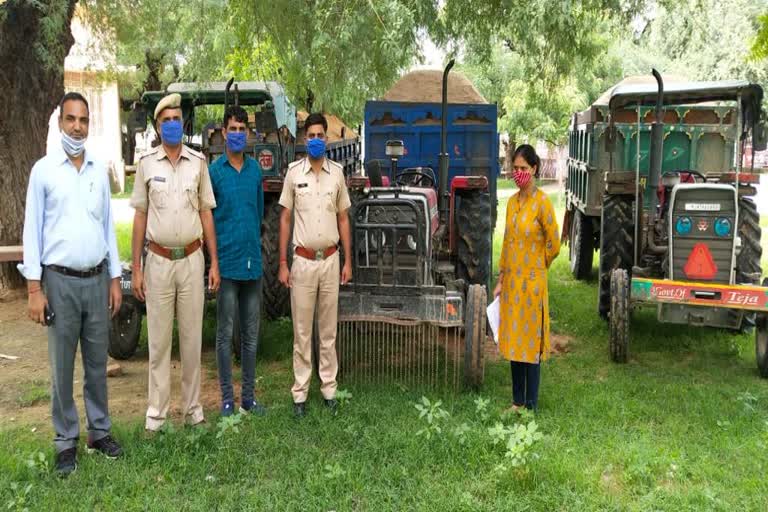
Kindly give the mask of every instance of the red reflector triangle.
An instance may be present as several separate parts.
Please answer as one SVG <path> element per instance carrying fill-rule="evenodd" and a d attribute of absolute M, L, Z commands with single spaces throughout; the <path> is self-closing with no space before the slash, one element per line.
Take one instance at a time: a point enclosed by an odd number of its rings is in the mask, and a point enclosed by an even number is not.
<path fill-rule="evenodd" d="M 690 279 L 713 279 L 717 272 L 717 267 L 707 245 L 703 243 L 698 243 L 693 248 L 683 269 L 686 275 Z"/>

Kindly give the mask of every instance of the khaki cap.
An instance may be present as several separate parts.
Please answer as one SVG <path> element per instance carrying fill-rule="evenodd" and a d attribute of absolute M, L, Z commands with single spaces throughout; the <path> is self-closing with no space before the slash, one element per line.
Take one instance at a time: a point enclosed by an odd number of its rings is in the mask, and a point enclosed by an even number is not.
<path fill-rule="evenodd" d="M 172 93 L 162 98 L 158 103 L 154 111 L 154 118 L 157 119 L 158 115 L 164 110 L 168 108 L 181 108 L 181 95 L 177 93 Z"/>

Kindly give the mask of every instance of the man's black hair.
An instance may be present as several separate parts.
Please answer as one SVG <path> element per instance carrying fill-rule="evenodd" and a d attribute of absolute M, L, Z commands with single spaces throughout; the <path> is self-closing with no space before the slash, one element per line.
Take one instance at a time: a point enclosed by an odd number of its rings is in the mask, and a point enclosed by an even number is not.
<path fill-rule="evenodd" d="M 248 116 L 246 110 L 239 106 L 229 106 L 225 112 L 223 120 L 223 128 L 227 128 L 229 120 L 233 119 L 238 122 L 246 124 L 248 127 Z"/>
<path fill-rule="evenodd" d="M 61 99 L 59 103 L 59 107 L 60 119 L 63 115 L 63 105 L 68 101 L 80 101 L 84 103 L 89 115 L 90 113 L 89 105 L 86 99 L 81 93 L 75 92 L 67 92 Z"/>
<path fill-rule="evenodd" d="M 328 124 L 326 118 L 320 113 L 311 113 L 306 119 L 304 124 L 305 130 L 308 130 L 310 126 L 319 124 L 323 126 L 324 132 L 328 132 Z"/>

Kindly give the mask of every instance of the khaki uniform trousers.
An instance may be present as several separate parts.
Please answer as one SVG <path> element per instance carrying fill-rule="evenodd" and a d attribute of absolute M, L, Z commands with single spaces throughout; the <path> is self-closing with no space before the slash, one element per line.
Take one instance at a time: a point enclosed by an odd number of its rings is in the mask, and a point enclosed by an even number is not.
<path fill-rule="evenodd" d="M 204 420 L 203 410 L 199 400 L 201 377 L 201 352 L 204 297 L 204 257 L 202 249 L 198 250 L 185 258 L 173 261 L 149 251 L 145 261 L 145 275 L 149 352 L 148 406 L 145 427 L 150 430 L 158 430 L 165 422 L 170 405 L 172 328 L 175 312 L 178 322 L 179 342 L 182 377 L 181 410 L 186 423 L 196 424 Z"/>
<path fill-rule="evenodd" d="M 340 263 L 338 251 L 324 260 L 310 260 L 294 254 L 291 272 L 291 302 L 294 337 L 293 367 L 295 380 L 292 390 L 294 404 L 306 402 L 312 373 L 312 338 L 314 313 L 317 305 L 319 345 L 319 374 L 321 381 L 321 393 L 325 399 L 333 399 L 336 395 L 338 366 L 336 346 L 338 303 L 340 276 Z"/>

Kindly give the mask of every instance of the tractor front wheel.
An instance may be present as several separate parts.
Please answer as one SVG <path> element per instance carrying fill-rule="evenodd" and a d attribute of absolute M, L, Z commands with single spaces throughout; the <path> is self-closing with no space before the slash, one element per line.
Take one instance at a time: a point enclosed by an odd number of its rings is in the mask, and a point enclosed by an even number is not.
<path fill-rule="evenodd" d="M 629 333 L 631 308 L 630 303 L 630 287 L 628 274 L 626 270 L 622 269 L 616 269 L 611 272 L 610 287 L 610 298 L 609 328 L 610 332 L 609 343 L 611 359 L 617 363 L 626 363 L 628 358 Z"/>
<path fill-rule="evenodd" d="M 111 321 L 109 335 L 108 353 L 113 359 L 124 360 L 131 358 L 137 350 L 141 331 L 142 317 L 142 313 L 140 305 L 132 298 L 124 296 L 120 310 Z"/>
<path fill-rule="evenodd" d="M 482 386 L 484 378 L 484 360 L 485 356 L 484 345 L 486 338 L 486 317 L 487 299 L 485 286 L 475 284 L 468 287 L 465 325 L 464 383 L 468 388 L 477 389 Z"/>

